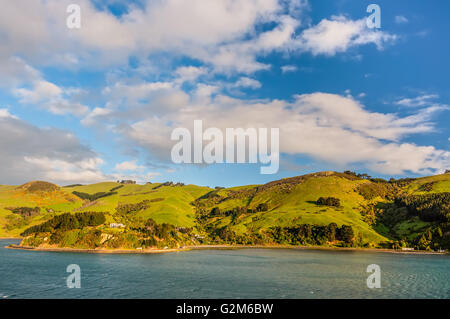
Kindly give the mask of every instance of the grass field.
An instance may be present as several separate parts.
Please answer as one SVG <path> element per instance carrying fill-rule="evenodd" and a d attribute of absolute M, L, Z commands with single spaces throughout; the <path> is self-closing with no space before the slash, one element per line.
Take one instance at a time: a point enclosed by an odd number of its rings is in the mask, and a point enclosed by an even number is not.
<path fill-rule="evenodd" d="M 144 185 L 128 184 L 124 185 L 114 182 L 108 182 L 81 186 L 59 187 L 41 182 L 33 182 L 19 186 L 10 186 L 0 185 L 0 237 L 18 237 L 24 229 L 42 222 L 57 214 L 94 211 L 106 213 L 107 223 L 116 221 L 115 213 L 118 206 L 128 204 L 135 204 L 148 201 L 145 209 L 137 211 L 133 216 L 145 220 L 151 218 L 159 224 L 166 223 L 181 227 L 196 227 L 196 210 L 193 202 L 202 203 L 207 211 L 217 206 L 222 212 L 238 207 L 246 207 L 252 209 L 263 203 L 268 205 L 268 210 L 250 214 L 242 214 L 232 224 L 231 217 L 216 217 L 208 219 L 207 224 L 216 227 L 228 226 L 238 234 L 263 230 L 275 226 L 287 227 L 301 224 L 326 225 L 333 223 L 352 226 L 357 234 L 361 234 L 366 242 L 377 243 L 389 240 L 389 232 L 383 225 L 371 226 L 364 221 L 361 212 L 368 204 L 384 201 L 380 198 L 374 198 L 369 201 L 359 194 L 358 187 L 362 184 L 371 182 L 367 180 L 347 178 L 335 173 L 325 174 L 318 173 L 274 182 L 263 185 L 249 185 L 215 190 L 210 188 L 193 185 L 163 186 L 157 183 Z M 403 192 L 409 194 L 421 194 L 427 192 L 450 192 L 450 174 L 443 174 L 415 179 L 403 187 Z M 395 232 L 409 238 L 428 225 L 416 217 L 396 225 Z M 29 217 L 22 217 L 11 212 L 8 207 L 41 207 L 40 214 Z M 102 192 L 107 193 L 113 190 L 115 194 L 90 201 L 81 199 L 71 193 L 75 192 L 94 194 Z M 337 197 L 340 201 L 340 207 L 319 206 L 315 203 L 319 197 Z M 423 191 L 423 184 L 428 184 L 429 191 Z"/>
<path fill-rule="evenodd" d="M 278 187 L 271 188 L 257 192 L 254 196 L 228 200 L 216 206 L 225 211 L 237 206 L 248 206 L 252 209 L 261 203 L 269 203 L 270 210 L 266 212 L 261 212 L 240 217 L 233 229 L 238 232 L 245 232 L 249 228 L 253 230 L 263 229 L 275 226 L 286 227 L 301 224 L 327 225 L 334 222 L 339 226 L 344 225 L 351 225 L 357 232 L 362 234 L 368 241 L 377 242 L 387 240 L 384 236 L 379 234 L 363 221 L 360 213 L 361 205 L 368 203 L 362 196 L 358 194 L 356 190 L 359 184 L 368 182 L 364 180 L 354 181 L 335 176 L 320 176 L 308 178 L 289 192 L 285 192 Z M 319 206 L 315 203 L 319 197 L 329 197 L 329 195 L 341 199 L 341 207 L 335 208 Z M 211 222 L 224 226 L 228 223 L 229 217 L 223 220 Z"/>

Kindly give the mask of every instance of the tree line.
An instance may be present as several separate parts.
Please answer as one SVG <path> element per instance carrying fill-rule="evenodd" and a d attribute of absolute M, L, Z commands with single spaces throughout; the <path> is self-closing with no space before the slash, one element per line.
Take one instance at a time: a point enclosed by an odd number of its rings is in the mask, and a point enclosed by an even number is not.
<path fill-rule="evenodd" d="M 244 206 L 240 207 L 234 207 L 233 209 L 229 210 L 224 210 L 222 211 L 219 207 L 215 207 L 210 211 L 210 215 L 211 217 L 222 216 L 222 217 L 229 216 L 239 216 L 243 214 L 251 214 L 261 212 L 268 211 L 268 204 L 266 203 L 259 203 L 256 208 L 252 209 Z"/>
<path fill-rule="evenodd" d="M 210 230 L 209 234 L 212 240 L 219 241 L 230 244 L 262 244 L 273 243 L 287 245 L 321 245 L 333 242 L 340 242 L 345 246 L 352 245 L 355 239 L 355 235 L 352 226 L 346 225 L 339 227 L 333 222 L 328 225 L 322 226 L 307 224 L 303 224 L 290 227 L 283 227 L 279 226 L 271 227 L 259 233 L 243 234 L 237 234 L 227 226 Z"/>
<path fill-rule="evenodd" d="M 399 207 L 406 207 L 409 214 L 417 216 L 424 221 L 431 222 L 450 222 L 450 192 L 444 193 L 438 193 L 419 195 L 412 195 L 399 197 L 395 199 L 395 204 Z"/>
<path fill-rule="evenodd" d="M 52 232 L 56 230 L 69 230 L 81 228 L 88 226 L 97 226 L 103 224 L 106 220 L 105 216 L 103 212 L 85 212 L 81 213 L 77 213 L 73 214 L 69 213 L 65 213 L 54 217 L 44 223 L 27 228 L 20 236 L 26 236 L 30 235 L 34 233 L 45 232 Z"/>
<path fill-rule="evenodd" d="M 74 191 L 71 193 L 78 197 L 85 200 L 94 201 L 100 198 L 101 198 L 117 194 L 118 193 L 114 191 L 106 192 L 98 192 L 94 194 L 90 194 L 76 191 Z"/>

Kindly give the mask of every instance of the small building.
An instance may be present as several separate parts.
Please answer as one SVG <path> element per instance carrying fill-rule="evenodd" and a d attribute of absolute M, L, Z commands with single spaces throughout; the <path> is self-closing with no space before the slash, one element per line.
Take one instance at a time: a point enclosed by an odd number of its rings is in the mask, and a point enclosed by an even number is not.
<path fill-rule="evenodd" d="M 121 223 L 111 223 L 110 226 L 110 228 L 125 228 L 125 225 Z"/>
<path fill-rule="evenodd" d="M 402 247 L 401 250 L 404 251 L 414 251 L 414 248 L 406 247 Z"/>

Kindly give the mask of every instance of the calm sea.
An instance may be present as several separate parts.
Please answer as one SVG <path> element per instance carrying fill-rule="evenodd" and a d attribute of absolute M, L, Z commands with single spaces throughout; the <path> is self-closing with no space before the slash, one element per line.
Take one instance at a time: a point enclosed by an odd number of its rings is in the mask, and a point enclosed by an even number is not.
<path fill-rule="evenodd" d="M 4 249 L 5 245 L 19 242 L 12 240 L 0 240 L 0 298 L 450 298 L 450 256 L 392 254 L 388 253 L 275 249 L 209 250 L 147 255 L 120 255 L 38 252 Z M 81 270 L 81 289 L 68 289 L 66 283 L 67 276 L 66 267 L 71 264 L 78 264 Z M 381 269 L 381 288 L 368 289 L 366 281 L 369 275 L 366 271 L 369 264 L 379 265 Z"/>

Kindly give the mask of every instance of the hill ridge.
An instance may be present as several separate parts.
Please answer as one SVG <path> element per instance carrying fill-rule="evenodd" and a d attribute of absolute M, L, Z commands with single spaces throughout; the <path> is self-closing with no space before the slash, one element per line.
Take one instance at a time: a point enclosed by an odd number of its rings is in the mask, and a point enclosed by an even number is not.
<path fill-rule="evenodd" d="M 388 181 L 350 172 L 321 171 L 272 181 L 264 184 L 212 189 L 208 187 L 167 182 L 141 185 L 106 182 L 84 185 L 75 184 L 62 187 L 43 181 L 32 181 L 19 186 L 0 186 L 0 237 L 17 237 L 26 229 L 43 223 L 58 215 L 99 212 L 105 215 L 104 224 L 95 227 L 103 236 L 115 238 L 115 232 L 141 237 L 147 221 L 159 225 L 168 224 L 180 230 L 189 229 L 196 236 L 215 243 L 228 240 L 247 242 L 263 241 L 274 236 L 273 230 L 278 227 L 286 240 L 293 244 L 289 229 L 302 232 L 306 224 L 312 226 L 316 244 L 322 231 L 329 232 L 328 226 L 333 224 L 337 227 L 351 227 L 354 235 L 352 240 L 360 245 L 378 246 L 403 240 L 407 243 L 419 245 L 420 236 L 425 236 L 420 245 L 428 247 L 436 243 L 436 239 L 426 239 L 434 234 L 447 233 L 445 224 L 420 220 L 420 213 L 412 213 L 417 207 L 399 207 L 409 202 L 395 200 L 401 196 L 439 194 L 422 200 L 435 200 L 442 197 L 440 209 L 445 209 L 447 197 L 438 195 L 450 191 L 450 174 L 446 174 Z M 109 224 L 124 224 L 126 229 L 111 231 Z M 186 238 L 185 234 L 178 234 L 179 238 Z M 179 241 L 172 238 L 172 245 Z M 337 205 L 320 204 L 329 202 Z M 135 245 L 144 239 L 136 240 Z"/>

